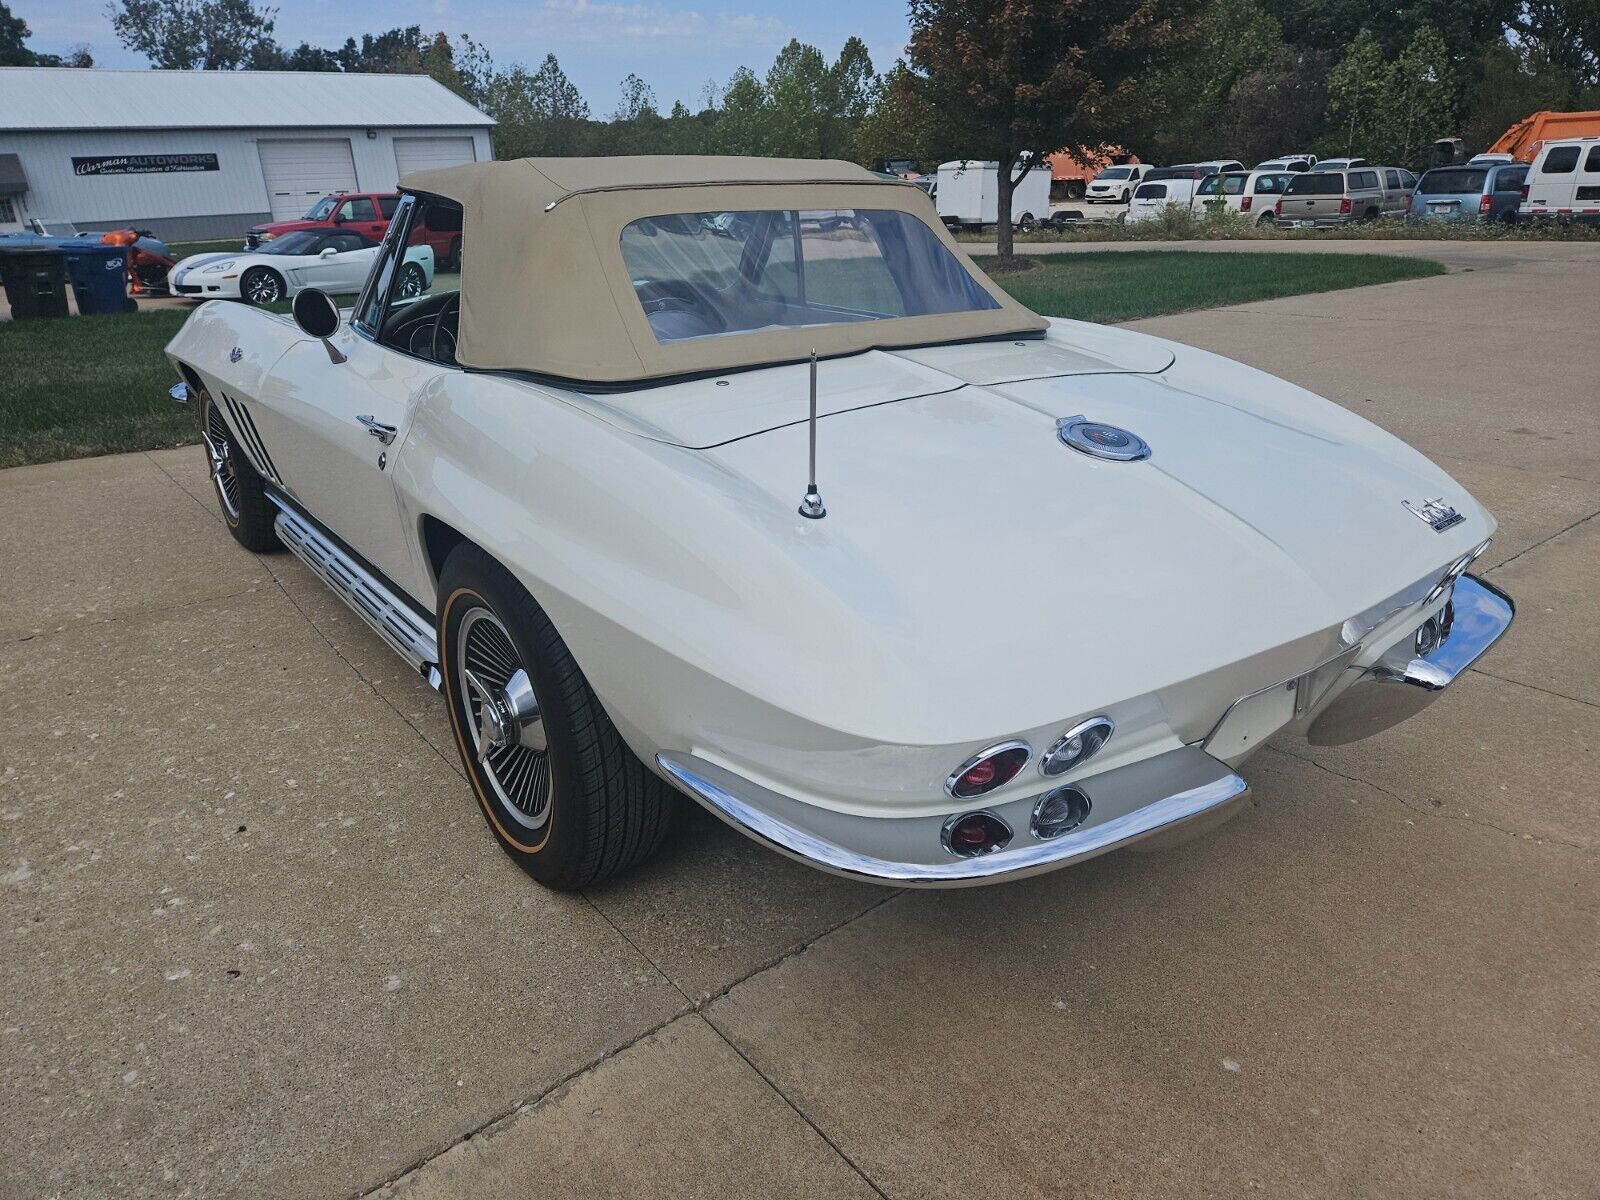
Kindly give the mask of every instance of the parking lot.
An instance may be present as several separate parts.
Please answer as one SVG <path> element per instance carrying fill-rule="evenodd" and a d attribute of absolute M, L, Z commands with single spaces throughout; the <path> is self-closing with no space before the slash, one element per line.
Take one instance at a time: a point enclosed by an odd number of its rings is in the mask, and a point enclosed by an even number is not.
<path fill-rule="evenodd" d="M 1591 619 L 1600 571 L 1600 351 L 1593 334 L 1600 245 L 1551 242 L 1343 243 L 1328 249 L 1423 254 L 1451 267 L 1445 276 L 1145 320 L 1136 327 L 1248 361 L 1329 396 L 1430 454 L 1500 518 L 1487 575 L 1519 604 L 1508 637 L 1437 706 L 1375 740 L 1325 751 L 1282 740 L 1247 764 L 1252 806 L 1208 837 L 1162 853 L 1121 853 L 1007 887 L 943 893 L 892 892 L 826 877 L 763 851 L 686 804 L 665 852 L 636 874 L 579 896 L 541 891 L 495 847 L 470 799 L 439 699 L 293 558 L 249 556 L 225 534 L 197 447 L 0 471 L 0 883 L 5 914 L 0 997 L 0 1192 L 7 1196 L 473 1197 L 580 1196 L 1233 1196 L 1594 1197 L 1600 1184 L 1592 1143 L 1600 1115 L 1600 787 L 1600 637 Z M 1227 250 L 1317 253 L 1322 243 L 1228 243 Z"/>

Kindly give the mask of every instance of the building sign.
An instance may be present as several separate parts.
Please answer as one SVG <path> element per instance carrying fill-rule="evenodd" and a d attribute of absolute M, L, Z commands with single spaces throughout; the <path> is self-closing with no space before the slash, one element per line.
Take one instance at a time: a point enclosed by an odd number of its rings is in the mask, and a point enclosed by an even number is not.
<path fill-rule="evenodd" d="M 218 156 L 213 153 L 162 154 L 71 157 L 75 175 L 86 176 L 202 172 L 219 170 Z"/>

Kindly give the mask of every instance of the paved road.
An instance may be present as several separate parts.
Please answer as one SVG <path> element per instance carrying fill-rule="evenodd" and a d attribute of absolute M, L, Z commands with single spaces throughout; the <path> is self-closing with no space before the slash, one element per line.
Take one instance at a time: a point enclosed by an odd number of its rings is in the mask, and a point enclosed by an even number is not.
<path fill-rule="evenodd" d="M 690 812 L 659 859 L 633 878 L 576 897 L 542 893 L 495 849 L 467 795 L 436 699 L 291 559 L 245 555 L 222 531 L 196 449 L 17 469 L 0 480 L 0 1142 L 3 1197 L 235 1196 L 448 1198 L 650 1196 L 1594 1197 L 1600 1106 L 1600 669 L 1600 437 L 1594 255 L 1525 253 L 1493 269 L 1149 321 L 1143 328 L 1237 355 L 1327 393 L 1429 451 L 1501 516 L 1490 576 L 1519 599 L 1518 624 L 1482 669 L 1417 721 L 1357 747 L 1317 752 L 1287 740 L 1252 761 L 1253 808 L 1205 839 L 1161 854 L 1124 853 L 1004 889 L 942 894 L 889 893 L 808 873 Z"/>

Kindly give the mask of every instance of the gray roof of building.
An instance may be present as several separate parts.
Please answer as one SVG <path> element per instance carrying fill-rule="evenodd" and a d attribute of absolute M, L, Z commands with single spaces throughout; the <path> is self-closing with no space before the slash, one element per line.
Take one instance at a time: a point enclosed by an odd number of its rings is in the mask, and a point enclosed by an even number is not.
<path fill-rule="evenodd" d="M 446 126 L 483 127 L 495 124 L 491 118 L 428 76 L 322 72 L 123 70 L 16 67 L 0 69 L 0 129 L 11 131 L 43 130 Z"/>

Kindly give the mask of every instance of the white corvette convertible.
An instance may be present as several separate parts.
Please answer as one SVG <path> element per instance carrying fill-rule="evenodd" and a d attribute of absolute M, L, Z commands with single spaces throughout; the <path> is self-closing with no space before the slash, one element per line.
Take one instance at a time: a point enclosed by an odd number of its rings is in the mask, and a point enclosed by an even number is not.
<path fill-rule="evenodd" d="M 357 294 L 366 282 L 379 250 L 379 243 L 354 230 L 298 230 L 250 251 L 207 253 L 191 256 L 176 263 L 168 274 L 168 289 L 173 295 L 201 299 L 242 299 L 259 306 L 293 298 L 302 288 L 313 287 L 327 294 Z M 432 286 L 435 270 L 433 251 L 426 244 L 408 245 L 397 289 L 401 298 L 415 298 Z"/>
<path fill-rule="evenodd" d="M 234 537 L 251 550 L 292 549 L 443 695 L 473 790 L 495 837 L 532 876 L 554 887 L 579 887 L 637 863 L 659 846 L 679 791 L 770 847 L 829 871 L 892 885 L 952 886 L 1019 878 L 1230 813 L 1247 791 L 1239 766 L 1274 734 L 1342 743 L 1385 730 L 1435 698 L 1507 629 L 1512 602 L 1466 571 L 1487 545 L 1494 522 L 1460 485 L 1415 451 L 1339 406 L 1240 364 L 1138 333 L 1035 316 L 974 269 L 918 189 L 836 162 L 667 157 L 492 162 L 411 175 L 383 246 L 348 321 L 315 289 L 297 295 L 294 320 L 230 305 L 202 305 L 167 348 L 182 381 L 173 394 L 196 405 L 220 505 Z M 410 230 L 463 230 L 462 290 L 407 295 Z"/>

